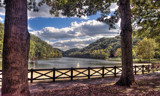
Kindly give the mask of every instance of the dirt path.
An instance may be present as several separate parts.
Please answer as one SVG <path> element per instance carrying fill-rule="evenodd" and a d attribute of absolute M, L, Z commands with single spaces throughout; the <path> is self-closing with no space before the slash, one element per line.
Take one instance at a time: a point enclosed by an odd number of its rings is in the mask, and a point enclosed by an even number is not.
<path fill-rule="evenodd" d="M 114 83 L 120 78 L 109 77 L 98 79 L 83 80 L 69 81 L 60 82 L 50 83 L 36 83 L 30 84 L 30 91 L 32 96 L 160 96 L 160 72 L 156 72 L 158 73 L 153 73 L 141 75 L 136 75 L 135 77 L 137 84 L 138 85 L 135 85 L 130 88 L 119 86 L 115 86 Z"/>

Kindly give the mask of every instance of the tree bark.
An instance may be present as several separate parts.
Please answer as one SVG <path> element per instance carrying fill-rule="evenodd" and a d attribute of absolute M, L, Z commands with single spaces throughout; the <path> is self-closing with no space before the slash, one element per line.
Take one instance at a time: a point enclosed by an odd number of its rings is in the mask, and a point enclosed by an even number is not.
<path fill-rule="evenodd" d="M 28 28 L 27 17 L 27 0 L 5 0 L 6 5 L 5 22 L 5 28 L 4 41 L 3 52 L 2 77 L 3 75 L 2 82 L 2 95 L 5 96 L 28 96 L 30 95 L 28 85 L 28 60 L 30 37 L 27 28 Z"/>
<path fill-rule="evenodd" d="M 122 73 L 120 79 L 116 84 L 117 85 L 128 86 L 132 85 L 135 81 L 133 71 L 133 67 L 132 52 L 132 33 L 131 18 L 130 0 L 120 0 L 119 10 L 121 15 L 121 42 L 122 58 Z"/>

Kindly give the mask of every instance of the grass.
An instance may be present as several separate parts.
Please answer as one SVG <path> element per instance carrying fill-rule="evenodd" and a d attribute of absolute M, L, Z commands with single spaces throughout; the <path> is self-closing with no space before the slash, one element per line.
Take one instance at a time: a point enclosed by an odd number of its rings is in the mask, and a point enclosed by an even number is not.
<path fill-rule="evenodd" d="M 121 61 L 121 58 L 110 58 L 107 60 L 112 61 Z"/>
<path fill-rule="evenodd" d="M 133 62 L 136 63 L 150 63 L 148 62 L 155 63 L 160 63 L 160 59 L 159 59 L 153 58 L 155 59 L 151 59 L 150 61 L 147 59 L 140 59 L 142 60 L 138 59 L 133 59 Z M 112 61 L 121 61 L 121 58 L 110 58 L 107 60 Z"/>

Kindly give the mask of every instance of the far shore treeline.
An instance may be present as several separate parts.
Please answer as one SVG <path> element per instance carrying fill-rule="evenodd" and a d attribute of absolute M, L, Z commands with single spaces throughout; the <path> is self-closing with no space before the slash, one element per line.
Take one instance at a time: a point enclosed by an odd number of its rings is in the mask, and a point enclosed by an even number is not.
<path fill-rule="evenodd" d="M 121 48 L 120 41 L 120 36 L 115 36 L 117 37 L 107 38 L 102 38 L 92 43 L 88 46 L 82 49 L 71 49 L 63 53 L 64 56 L 71 57 L 75 57 L 88 58 L 101 59 L 105 59 L 117 57 L 121 57 L 121 51 L 120 46 Z M 136 45 L 137 42 L 141 40 L 140 38 L 138 39 L 133 40 L 133 45 Z"/>
<path fill-rule="evenodd" d="M 50 45 L 43 41 L 39 38 L 31 34 L 30 35 L 30 46 L 29 59 L 35 59 L 50 58 L 61 58 L 62 56 L 62 52 L 60 51 L 56 48 L 54 48 Z M 0 57 L 2 58 L 3 40 L 4 34 L 4 24 L 0 23 Z"/>
<path fill-rule="evenodd" d="M 117 37 L 107 38 L 102 38 L 98 40 L 97 41 L 92 43 L 86 47 L 82 49 L 73 48 L 73 49 L 68 50 L 64 52 L 63 51 L 63 56 L 70 57 L 87 58 L 101 59 L 116 58 L 120 58 L 121 56 L 121 49 L 120 40 L 120 36 L 115 36 Z M 154 39 L 143 37 L 138 37 L 134 36 L 133 38 L 132 45 L 132 54 L 133 59 L 139 59 L 140 61 L 144 59 L 145 60 L 149 60 L 149 61 L 154 58 L 160 58 L 160 49 L 159 42 L 160 44 L 160 39 Z"/>

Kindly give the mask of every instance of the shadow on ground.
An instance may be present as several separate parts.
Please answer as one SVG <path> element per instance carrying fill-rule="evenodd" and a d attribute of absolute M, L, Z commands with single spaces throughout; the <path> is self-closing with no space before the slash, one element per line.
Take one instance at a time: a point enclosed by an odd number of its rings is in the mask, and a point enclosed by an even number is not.
<path fill-rule="evenodd" d="M 35 84 L 35 85 L 30 86 L 31 94 L 33 96 L 160 96 L 160 73 L 154 73 L 150 74 L 142 75 L 137 75 L 136 78 L 136 82 L 137 84 L 130 87 L 131 88 L 120 86 L 115 86 L 114 83 L 119 79 L 117 78 L 110 78 L 108 81 L 107 78 L 98 79 L 90 80 L 84 80 L 80 81 L 68 82 L 55 83 L 51 83 L 44 85 L 43 84 L 39 85 Z M 37 87 L 37 91 L 36 89 Z"/>

